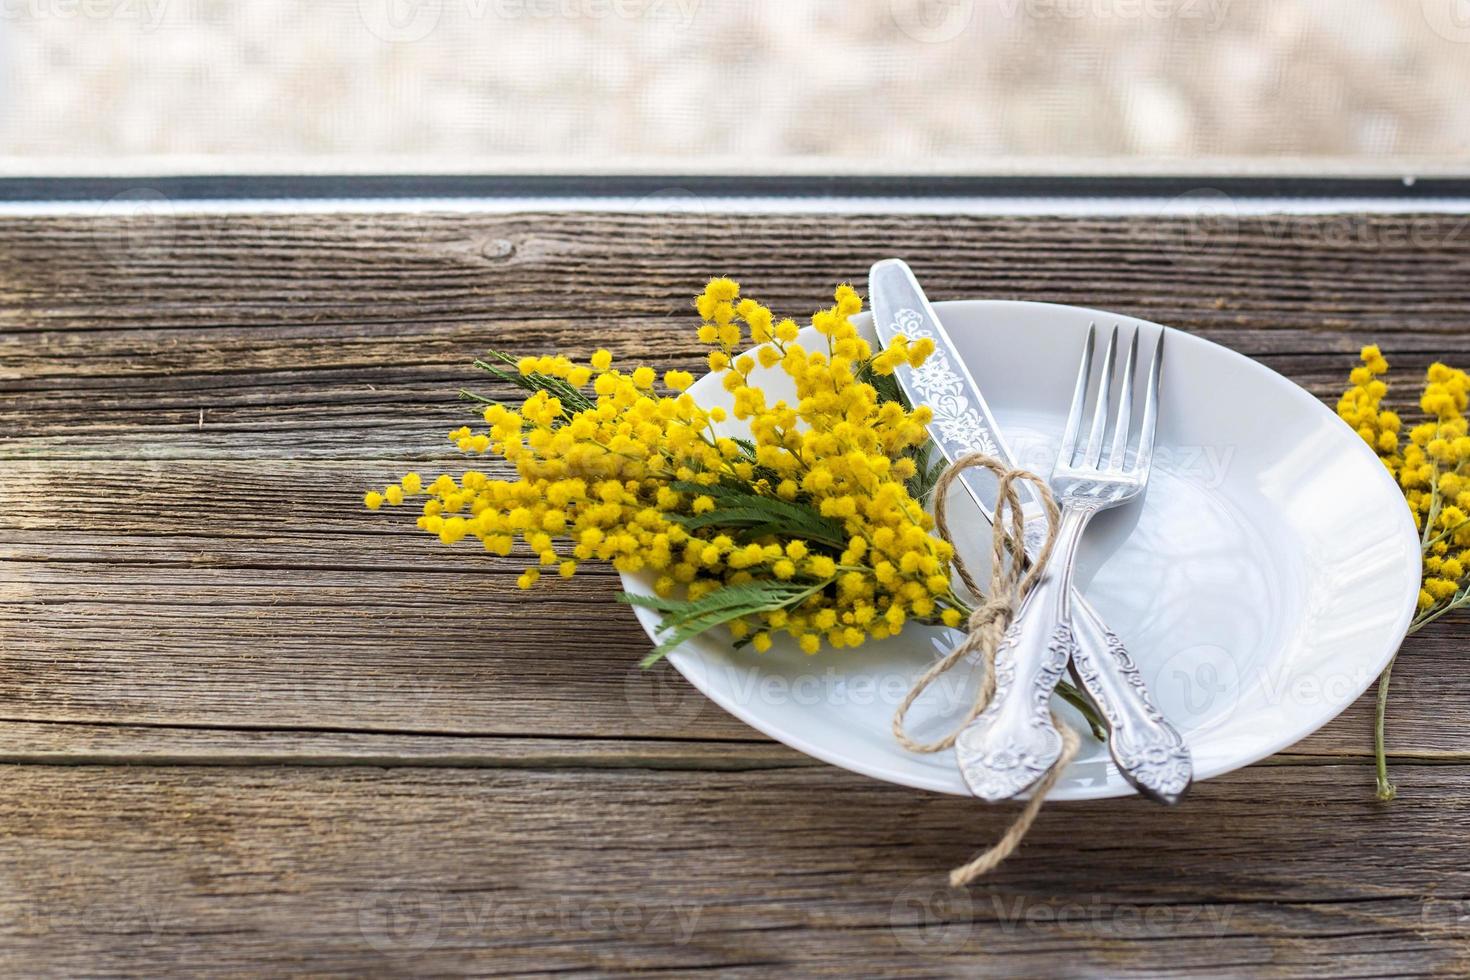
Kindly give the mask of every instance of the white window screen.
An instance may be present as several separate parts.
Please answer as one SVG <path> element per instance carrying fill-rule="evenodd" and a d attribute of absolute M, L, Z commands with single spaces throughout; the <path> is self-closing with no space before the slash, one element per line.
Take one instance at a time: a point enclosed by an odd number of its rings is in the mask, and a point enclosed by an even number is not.
<path fill-rule="evenodd" d="M 1458 168 L 1470 146 L 1470 0 L 600 0 L 0 0 L 0 164 L 9 172 L 424 170 L 830 172 L 1187 170 L 1432 171 Z"/>

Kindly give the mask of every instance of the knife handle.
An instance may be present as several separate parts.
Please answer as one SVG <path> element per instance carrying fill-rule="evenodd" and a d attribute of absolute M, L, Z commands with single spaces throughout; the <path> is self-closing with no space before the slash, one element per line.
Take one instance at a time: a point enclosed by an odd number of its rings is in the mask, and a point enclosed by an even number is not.
<path fill-rule="evenodd" d="M 1075 589 L 1071 596 L 1072 624 L 1075 642 L 1071 657 L 1075 674 L 1105 718 L 1109 728 L 1108 748 L 1121 773 L 1142 794 L 1168 806 L 1178 802 L 1192 783 L 1192 759 L 1184 739 L 1152 702 L 1138 668 L 1120 638 L 1109 630 L 1092 606 Z"/>
<path fill-rule="evenodd" d="M 1075 649 L 1071 628 L 1061 619 L 1059 577 L 1048 573 L 1027 595 L 997 648 L 995 659 L 995 690 L 985 710 L 959 734 L 954 745 L 961 773 L 974 795 L 993 803 L 1014 796 L 1040 779 L 1060 757 L 1063 741 L 1053 722 L 1050 705 L 1052 694 Z"/>

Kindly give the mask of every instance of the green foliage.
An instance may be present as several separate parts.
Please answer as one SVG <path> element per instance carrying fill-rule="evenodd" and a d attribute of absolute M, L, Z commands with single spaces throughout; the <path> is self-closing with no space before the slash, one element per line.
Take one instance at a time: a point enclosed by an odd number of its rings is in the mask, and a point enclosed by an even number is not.
<path fill-rule="evenodd" d="M 909 493 L 915 500 L 924 501 L 932 492 L 937 482 L 947 465 L 948 461 L 936 451 L 933 442 L 929 441 L 905 454 L 914 460 L 917 472 L 905 483 Z"/>
<path fill-rule="evenodd" d="M 815 583 L 763 581 L 719 588 L 693 601 L 621 592 L 618 599 L 627 604 L 654 609 L 661 613 L 660 642 L 641 662 L 641 667 L 650 667 L 682 643 L 713 628 L 743 617 L 794 607 L 829 584 L 830 579 Z"/>
<path fill-rule="evenodd" d="M 666 515 L 692 531 L 714 527 L 731 529 L 743 540 L 753 540 L 770 535 L 788 539 L 797 538 L 825 545 L 840 551 L 847 547 L 848 537 L 841 522 L 822 515 L 808 505 L 756 493 L 750 486 L 730 483 L 722 483 L 709 486 L 683 481 L 670 484 L 673 490 L 683 493 L 712 496 L 716 502 L 716 509 L 697 515 Z"/>
<path fill-rule="evenodd" d="M 485 359 L 476 359 L 474 365 L 502 381 L 533 394 L 544 390 L 561 401 L 566 416 L 595 407 L 595 401 L 564 380 L 534 372 L 528 375 L 521 374 L 517 366 L 517 359 L 503 351 L 488 351 Z M 463 399 L 485 404 L 495 404 L 495 400 L 461 390 L 460 395 Z"/>

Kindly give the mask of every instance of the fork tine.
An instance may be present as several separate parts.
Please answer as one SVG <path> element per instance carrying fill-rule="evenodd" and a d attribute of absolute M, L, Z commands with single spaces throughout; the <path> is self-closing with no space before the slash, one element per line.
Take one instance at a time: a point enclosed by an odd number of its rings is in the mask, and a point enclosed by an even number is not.
<path fill-rule="evenodd" d="M 1095 468 L 1099 465 L 1111 401 L 1113 364 L 1117 346 L 1118 328 L 1116 323 L 1110 334 L 1099 378 L 1099 390 L 1093 413 L 1092 425 L 1087 445 L 1081 465 Z"/>
<path fill-rule="evenodd" d="M 1117 415 L 1114 425 L 1113 445 L 1108 468 L 1115 471 L 1121 471 L 1125 462 L 1130 433 L 1132 405 L 1134 394 L 1134 377 L 1138 351 L 1139 329 L 1135 326 L 1124 366 Z"/>
<path fill-rule="evenodd" d="M 1147 479 L 1154 445 L 1156 430 L 1161 369 L 1164 350 L 1165 330 L 1161 329 L 1150 364 L 1148 382 L 1143 409 L 1143 417 L 1136 459 L 1133 470 L 1139 479 Z"/>
<path fill-rule="evenodd" d="M 1057 466 L 1070 467 L 1073 463 L 1092 363 L 1096 330 L 1094 322 L 1089 327 L 1083 351 L 1073 399 L 1069 412 L 1067 425 L 1057 459 Z"/>

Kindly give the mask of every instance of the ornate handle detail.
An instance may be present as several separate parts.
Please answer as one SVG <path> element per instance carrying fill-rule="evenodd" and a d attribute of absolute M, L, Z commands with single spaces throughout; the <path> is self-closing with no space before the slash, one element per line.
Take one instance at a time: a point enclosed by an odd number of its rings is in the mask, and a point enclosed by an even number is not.
<path fill-rule="evenodd" d="M 1071 599 L 1076 644 L 1072 653 L 1075 673 L 1107 721 L 1110 732 L 1108 744 L 1113 758 L 1125 778 L 1144 795 L 1169 806 L 1179 801 L 1192 783 L 1192 759 L 1183 738 L 1152 702 L 1139 670 L 1120 639 L 1106 627 L 1096 611 L 1074 590 Z"/>
<path fill-rule="evenodd" d="M 1052 694 L 1076 649 L 1071 629 L 1058 618 L 1058 577 L 1050 573 L 1029 593 L 996 651 L 996 688 L 988 707 L 957 738 L 955 746 L 958 763 L 966 783 L 975 795 L 990 802 L 1011 798 L 1037 781 L 1057 761 L 1062 749 L 1062 738 L 1052 722 L 1050 704 Z"/>

